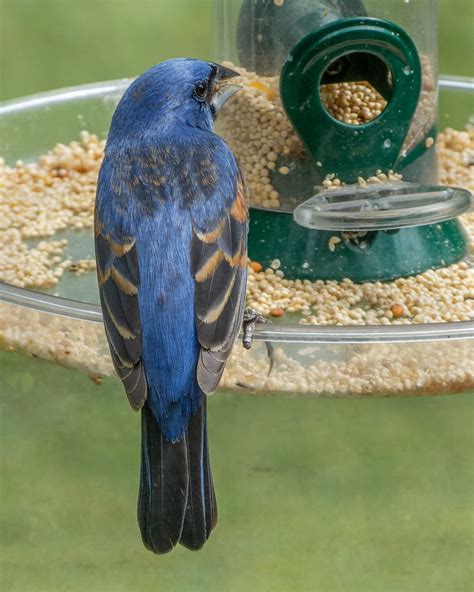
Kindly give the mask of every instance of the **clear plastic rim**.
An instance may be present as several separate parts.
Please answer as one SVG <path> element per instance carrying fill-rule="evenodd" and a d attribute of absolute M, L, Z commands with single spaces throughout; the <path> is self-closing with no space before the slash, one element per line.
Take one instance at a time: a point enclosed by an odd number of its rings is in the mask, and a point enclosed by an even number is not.
<path fill-rule="evenodd" d="M 115 80 L 92 83 L 76 86 L 62 88 L 35 94 L 0 102 L 0 116 L 13 112 L 18 112 L 24 109 L 29 109 L 35 107 L 40 107 L 46 104 L 50 105 L 55 103 L 82 98 L 89 98 L 96 95 L 100 96 L 107 92 L 114 93 L 118 93 L 124 91 L 129 85 L 133 79 L 131 78 L 124 78 Z M 457 76 L 441 75 L 438 82 L 438 86 L 440 90 L 454 90 L 468 92 L 474 92 L 474 78 Z"/>
<path fill-rule="evenodd" d="M 452 323 L 435 323 L 415 325 L 381 326 L 312 326 L 279 324 L 262 326 L 257 326 L 254 335 L 255 340 L 294 343 L 328 343 L 337 344 L 360 343 L 387 343 L 469 339 L 474 338 L 474 320 Z M 91 304 L 46 294 L 0 282 L 0 302 L 32 309 L 37 311 L 89 322 L 102 323 L 102 315 L 99 305 Z M 102 95 L 107 92 L 118 93 L 125 90 L 132 79 L 122 79 L 60 89 L 7 101 L 0 104 L 0 116 L 10 113 L 65 101 Z M 441 76 L 439 82 L 440 89 L 474 92 L 474 79 L 450 76 Z"/>

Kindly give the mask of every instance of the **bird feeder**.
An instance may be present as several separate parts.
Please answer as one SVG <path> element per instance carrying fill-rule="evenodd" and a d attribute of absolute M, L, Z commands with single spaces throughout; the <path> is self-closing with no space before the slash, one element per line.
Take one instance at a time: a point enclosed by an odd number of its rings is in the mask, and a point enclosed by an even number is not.
<path fill-rule="evenodd" d="M 467 255 L 468 241 L 457 218 L 470 207 L 470 194 L 464 190 L 438 186 L 436 154 L 437 116 L 437 79 L 436 0 L 389 0 L 375 2 L 356 0 L 221 0 L 218 13 L 219 60 L 229 62 L 241 69 L 243 89 L 223 111 L 217 127 L 235 152 L 247 177 L 252 205 L 248 255 L 267 266 L 277 257 L 286 276 L 307 279 L 351 279 L 356 282 L 387 280 L 454 263 Z"/>

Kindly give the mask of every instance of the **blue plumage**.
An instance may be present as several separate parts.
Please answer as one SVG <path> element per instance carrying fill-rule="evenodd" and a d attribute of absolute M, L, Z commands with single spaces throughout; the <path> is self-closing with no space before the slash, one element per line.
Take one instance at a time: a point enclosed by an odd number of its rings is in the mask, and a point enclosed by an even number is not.
<path fill-rule="evenodd" d="M 99 285 L 104 322 L 114 364 L 133 408 L 142 410 L 142 468 L 138 518 L 146 546 L 157 552 L 168 552 L 178 541 L 190 548 L 200 548 L 209 535 L 217 518 L 209 461 L 204 397 L 215 389 L 241 324 L 245 296 L 247 215 L 245 187 L 234 157 L 226 143 L 211 131 L 217 108 L 236 90 L 221 83 L 236 74 L 216 64 L 187 59 L 176 59 L 157 65 L 135 80 L 126 92 L 114 114 L 99 177 L 96 204 L 96 246 Z"/>
<path fill-rule="evenodd" d="M 141 269 L 146 268 L 150 272 L 142 278 L 139 302 L 143 331 L 142 342 L 144 363 L 147 370 L 147 378 L 149 389 L 148 402 L 167 438 L 172 441 L 178 440 L 186 429 L 189 419 L 201 403 L 202 393 L 196 382 L 196 368 L 199 350 L 194 311 L 194 282 L 190 268 L 190 252 L 191 228 L 189 220 L 183 220 L 183 224 L 177 227 L 173 222 L 181 216 L 180 207 L 176 202 L 168 202 L 161 207 L 159 211 L 142 225 L 138 239 L 139 265 Z M 165 261 L 160 256 L 165 250 L 168 256 Z"/>

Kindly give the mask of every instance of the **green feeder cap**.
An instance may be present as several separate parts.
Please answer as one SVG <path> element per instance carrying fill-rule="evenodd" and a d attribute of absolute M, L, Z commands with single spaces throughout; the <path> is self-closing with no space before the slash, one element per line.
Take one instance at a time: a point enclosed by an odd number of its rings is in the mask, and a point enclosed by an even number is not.
<path fill-rule="evenodd" d="M 403 144 L 418 103 L 421 87 L 421 65 L 415 45 L 406 32 L 394 23 L 374 18 L 365 17 L 339 20 L 309 34 L 292 49 L 281 71 L 280 90 L 283 105 L 292 124 L 315 162 L 321 162 L 325 171 L 333 173 L 342 180 L 355 180 L 359 177 L 366 178 L 374 174 L 374 169 L 388 170 L 395 169 L 401 153 Z M 356 126 L 347 124 L 334 118 L 323 105 L 320 94 L 320 85 L 332 75 L 336 82 L 340 78 L 347 80 L 365 80 L 372 84 L 387 100 L 387 106 L 381 114 L 370 122 Z M 337 66 L 336 72 L 330 69 Z"/>

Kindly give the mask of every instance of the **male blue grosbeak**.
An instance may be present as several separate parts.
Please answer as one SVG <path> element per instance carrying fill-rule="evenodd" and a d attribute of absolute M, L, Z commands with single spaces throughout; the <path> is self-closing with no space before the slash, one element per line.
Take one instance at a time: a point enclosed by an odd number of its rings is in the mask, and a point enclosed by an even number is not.
<path fill-rule="evenodd" d="M 236 160 L 227 144 L 211 130 L 218 108 L 239 88 L 222 82 L 238 74 L 220 65 L 191 59 L 174 59 L 152 67 L 131 84 L 114 112 L 98 182 L 95 215 L 95 238 L 99 289 L 105 327 L 114 366 L 123 383 L 132 409 L 142 409 L 142 451 L 138 519 L 144 545 L 156 553 L 168 553 L 178 542 L 192 550 L 200 549 L 217 523 L 217 510 L 209 460 L 206 421 L 206 395 L 215 390 L 242 322 L 245 301 L 248 218 L 246 188 Z"/>

